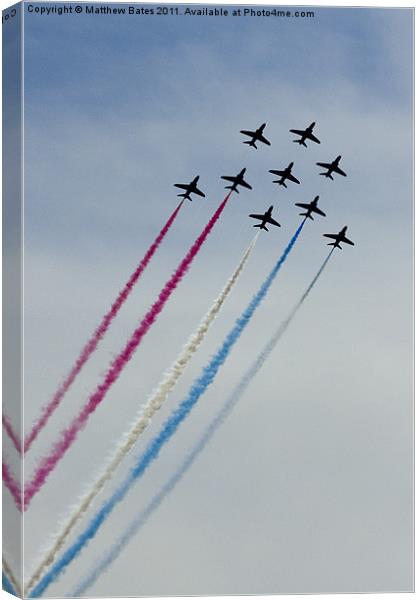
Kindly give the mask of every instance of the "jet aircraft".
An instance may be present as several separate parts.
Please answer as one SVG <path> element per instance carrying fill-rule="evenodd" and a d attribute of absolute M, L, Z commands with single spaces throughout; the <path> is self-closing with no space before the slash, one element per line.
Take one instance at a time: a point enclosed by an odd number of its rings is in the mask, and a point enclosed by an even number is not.
<path fill-rule="evenodd" d="M 342 249 L 340 245 L 340 243 L 345 243 L 354 246 L 354 244 L 351 240 L 346 237 L 347 226 L 344 226 L 339 233 L 335 234 L 324 234 L 324 237 L 326 237 L 334 240 L 335 241 L 327 244 L 328 245 L 330 245 L 336 248 Z"/>
<path fill-rule="evenodd" d="M 261 221 L 262 222 L 253 226 L 268 231 L 268 229 L 266 226 L 267 223 L 280 227 L 282 225 L 272 218 L 272 214 L 273 206 L 270 206 L 268 210 L 263 214 L 250 214 L 249 217 L 256 219 Z"/>
<path fill-rule="evenodd" d="M 304 130 L 291 129 L 290 132 L 301 136 L 300 139 L 292 140 L 295 142 L 306 147 L 307 147 L 306 140 L 310 140 L 318 144 L 322 142 L 313 134 L 313 130 L 316 123 L 313 122 Z"/>
<path fill-rule="evenodd" d="M 183 194 L 178 194 L 178 196 L 182 197 L 191 201 L 192 199 L 190 196 L 191 194 L 195 194 L 205 198 L 205 195 L 202 191 L 198 189 L 197 184 L 200 176 L 196 176 L 190 183 L 186 184 L 174 184 L 175 187 L 185 190 Z"/>
<path fill-rule="evenodd" d="M 241 130 L 240 133 L 247 136 L 251 138 L 251 140 L 247 140 L 242 143 L 247 144 L 257 149 L 256 141 L 258 141 L 271 146 L 271 142 L 268 139 L 264 137 L 263 132 L 264 128 L 266 127 L 266 123 L 263 123 L 259 128 L 254 131 L 246 130 Z"/>
<path fill-rule="evenodd" d="M 287 188 L 285 181 L 288 180 L 300 185 L 300 181 L 291 173 L 293 166 L 293 161 L 283 170 L 270 170 L 269 172 L 281 178 L 278 180 L 273 180 L 273 183 L 278 183 L 278 184 Z"/>
<path fill-rule="evenodd" d="M 312 220 L 314 220 L 312 214 L 313 213 L 315 213 L 325 217 L 326 215 L 318 206 L 318 204 L 319 196 L 316 196 L 312 202 L 308 203 L 296 203 L 295 206 L 297 206 L 306 210 L 306 212 L 300 213 L 300 216 L 304 216 L 311 219 Z"/>
<path fill-rule="evenodd" d="M 335 160 L 330 163 L 326 163 L 320 162 L 316 163 L 317 165 L 322 167 L 322 168 L 326 169 L 326 172 L 323 172 L 319 174 L 322 175 L 333 180 L 332 173 L 336 173 L 345 177 L 348 175 L 338 166 L 342 157 L 338 156 Z"/>
<path fill-rule="evenodd" d="M 241 186 L 251 190 L 252 189 L 251 185 L 247 183 L 244 179 L 244 175 L 247 168 L 243 168 L 236 176 L 222 176 L 221 178 L 232 183 L 233 184 L 224 187 L 233 191 L 239 193 L 237 186 Z"/>

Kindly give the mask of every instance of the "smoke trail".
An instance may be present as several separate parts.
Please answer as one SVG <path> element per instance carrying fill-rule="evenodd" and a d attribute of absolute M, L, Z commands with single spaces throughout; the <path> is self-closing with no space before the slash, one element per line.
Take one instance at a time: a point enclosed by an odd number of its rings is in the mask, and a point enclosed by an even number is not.
<path fill-rule="evenodd" d="M 16 505 L 19 511 L 21 510 L 22 506 L 21 490 L 19 484 L 13 476 L 7 463 L 3 459 L 2 466 L 2 475 L 3 481 L 5 485 L 11 494 Z"/>
<path fill-rule="evenodd" d="M 257 358 L 247 371 L 202 435 L 173 475 L 140 513 L 136 517 L 98 563 L 78 584 L 69 597 L 78 597 L 85 593 L 118 557 L 124 548 L 139 531 L 150 517 L 159 507 L 163 501 L 171 492 L 196 460 L 234 408 L 275 347 L 302 305 L 325 268 L 331 256 L 334 249 L 332 249 L 314 278 L 296 305 L 271 338 Z"/>
<path fill-rule="evenodd" d="M 222 213 L 230 197 L 230 192 L 221 203 L 176 270 L 161 291 L 157 299 L 151 307 L 120 353 L 111 364 L 103 380 L 98 386 L 85 405 L 70 425 L 63 430 L 48 454 L 40 460 L 31 481 L 25 486 L 24 501 L 24 510 L 26 510 L 33 497 L 43 486 L 48 476 L 75 440 L 78 434 L 85 425 L 91 415 L 102 401 L 108 391 L 118 378 L 126 364 L 129 362 L 140 343 L 151 327 L 163 309 L 166 303 L 185 275 L 194 259 Z"/>
<path fill-rule="evenodd" d="M 22 508 L 22 502 L 20 484 L 15 479 L 10 470 L 5 457 L 3 457 L 2 466 L 2 476 L 4 484 L 11 494 L 16 505 L 20 512 Z M 17 451 L 21 454 L 21 445 L 19 439 L 15 433 L 11 423 L 7 416 L 3 412 L 2 419 L 3 425 Z"/>
<path fill-rule="evenodd" d="M 107 518 L 118 503 L 122 501 L 125 496 L 137 480 L 141 477 L 153 460 L 157 458 L 161 449 L 170 439 L 198 401 L 201 396 L 213 381 L 219 369 L 224 363 L 232 348 L 249 322 L 255 311 L 268 292 L 279 271 L 297 240 L 304 226 L 305 219 L 298 228 L 284 251 L 272 270 L 262 284 L 258 292 L 252 299 L 227 336 L 219 349 L 210 361 L 203 369 L 202 373 L 193 384 L 187 396 L 170 416 L 160 431 L 151 441 L 126 479 L 108 500 L 104 502 L 102 506 L 90 521 L 85 529 L 30 592 L 28 597 L 36 597 L 41 595 L 49 586 L 78 555 L 85 546 L 95 535 L 102 524 Z"/>
<path fill-rule="evenodd" d="M 7 592 L 15 596 L 17 596 L 17 594 L 14 589 L 10 581 L 4 571 L 2 573 L 2 589 Z"/>
<path fill-rule="evenodd" d="M 185 200 L 182 200 L 171 215 L 128 280 L 109 310 L 103 317 L 101 322 L 81 351 L 76 361 L 68 374 L 51 399 L 41 410 L 41 414 L 34 423 L 24 442 L 24 453 L 28 451 L 40 432 L 45 426 L 82 369 L 105 335 L 114 319 L 132 291 L 173 224 Z M 14 431 L 10 422 L 3 416 L 3 427 L 17 449 L 21 453 L 21 443 L 18 436 Z"/>
<path fill-rule="evenodd" d="M 2 569 L 3 589 L 8 592 L 16 596 L 22 596 L 21 592 L 20 587 L 12 571 L 5 558 L 3 556 L 2 561 Z"/>
<path fill-rule="evenodd" d="M 19 437 L 14 430 L 14 429 L 8 417 L 3 413 L 2 417 L 2 421 L 3 425 L 4 428 L 11 441 L 19 454 L 21 454 L 21 443 Z"/>
<path fill-rule="evenodd" d="M 105 554 L 104 556 L 96 565 L 79 583 L 69 597 L 76 597 L 80 596 L 86 592 L 118 557 L 124 548 L 139 531 L 147 521 L 152 514 L 157 510 L 163 501 L 172 491 L 192 465 L 211 439 L 217 430 L 224 421 L 233 407 L 232 402 L 226 402 L 218 414 L 208 427 L 205 432 L 184 460 L 173 476 L 169 479 L 149 503 L 130 524 L 126 530 Z"/>
<path fill-rule="evenodd" d="M 258 233 L 247 248 L 239 263 L 218 296 L 212 304 L 195 331 L 189 338 L 174 362 L 164 375 L 157 387 L 149 397 L 145 405 L 140 411 L 130 428 L 128 433 L 124 435 L 113 456 L 89 490 L 82 498 L 79 504 L 73 512 L 56 538 L 51 550 L 47 553 L 34 573 L 28 585 L 32 586 L 42 573 L 54 560 L 75 526 L 88 509 L 94 500 L 146 428 L 155 412 L 159 410 L 169 394 L 173 389 L 193 356 L 198 349 L 211 325 L 216 318 L 229 295 L 239 278 L 250 256 L 259 235 Z"/>
<path fill-rule="evenodd" d="M 332 255 L 334 247 L 329 253 L 311 282 L 295 306 L 270 339 L 253 364 L 243 377 L 232 395 L 238 400 L 243 394 L 251 382 L 252 380 L 262 367 L 296 315 L 296 314 L 306 299 L 322 273 L 327 265 Z"/>

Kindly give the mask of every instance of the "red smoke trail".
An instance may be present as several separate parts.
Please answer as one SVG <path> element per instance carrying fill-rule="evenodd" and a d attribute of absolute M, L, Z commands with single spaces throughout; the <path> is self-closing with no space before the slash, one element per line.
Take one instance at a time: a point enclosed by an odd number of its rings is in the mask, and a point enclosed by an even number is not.
<path fill-rule="evenodd" d="M 6 432 L 13 444 L 19 454 L 21 454 L 21 444 L 20 440 L 18 436 L 15 432 L 11 423 L 8 417 L 4 414 L 2 416 L 2 420 L 3 426 Z"/>
<path fill-rule="evenodd" d="M 39 462 L 32 480 L 25 485 L 24 510 L 27 509 L 33 497 L 43 486 L 48 476 L 75 440 L 78 434 L 86 424 L 89 417 L 100 404 L 111 387 L 115 382 L 160 313 L 173 292 L 187 272 L 193 260 L 216 223 L 225 207 L 230 196 L 230 192 L 220 205 L 173 274 L 161 291 L 158 297 L 128 341 L 124 348 L 111 364 L 103 380 L 76 417 L 67 428 L 62 431 L 60 436 L 48 454 L 43 458 Z"/>
<path fill-rule="evenodd" d="M 23 510 L 22 509 L 22 503 L 20 486 L 11 473 L 7 464 L 4 461 L 2 464 L 2 475 L 3 481 L 6 486 L 10 492 L 12 496 L 19 511 Z"/>
<path fill-rule="evenodd" d="M 40 432 L 45 426 L 52 415 L 84 366 L 106 333 L 120 309 L 125 302 L 171 227 L 180 210 L 184 200 L 182 200 L 170 217 L 130 277 L 125 286 L 121 291 L 108 312 L 104 316 L 100 324 L 86 344 L 83 348 L 73 367 L 48 404 L 43 407 L 40 415 L 33 425 L 24 442 L 24 453 L 28 451 Z M 7 433 L 20 453 L 21 445 L 18 437 L 14 432 L 10 424 L 6 425 L 3 417 L 3 424 Z"/>

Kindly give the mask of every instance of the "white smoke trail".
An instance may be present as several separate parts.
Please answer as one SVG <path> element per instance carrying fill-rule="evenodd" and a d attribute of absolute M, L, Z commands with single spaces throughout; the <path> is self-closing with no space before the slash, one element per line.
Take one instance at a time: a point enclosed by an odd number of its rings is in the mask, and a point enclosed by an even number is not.
<path fill-rule="evenodd" d="M 137 441 L 149 424 L 152 417 L 161 407 L 169 394 L 173 389 L 193 356 L 198 349 L 209 329 L 239 278 L 249 258 L 258 238 L 260 232 L 258 232 L 246 250 L 239 263 L 223 289 L 199 324 L 196 330 L 190 337 L 171 367 L 165 372 L 161 381 L 149 397 L 146 403 L 140 410 L 129 430 L 118 445 L 114 454 L 103 469 L 101 474 L 90 488 L 82 497 L 79 503 L 54 540 L 52 547 L 47 552 L 27 584 L 26 589 L 30 591 L 38 581 L 46 568 L 53 563 L 57 554 L 64 544 L 74 527 L 90 506 L 125 457 Z"/>
<path fill-rule="evenodd" d="M 106 550 L 101 558 L 77 584 L 74 589 L 68 597 L 79 597 L 84 595 L 87 591 L 118 557 L 129 543 L 139 532 L 146 523 L 151 515 L 155 512 L 180 481 L 195 462 L 238 403 L 249 386 L 277 345 L 327 265 L 330 259 L 334 249 L 332 249 L 309 285 L 287 317 L 282 322 L 254 361 L 244 374 L 234 389 L 176 471 L 155 495 L 144 509 L 140 511 L 113 545 Z"/>
<path fill-rule="evenodd" d="M 7 562 L 5 558 L 3 556 L 2 561 L 2 568 L 5 574 L 8 578 L 18 596 L 22 596 L 21 587 L 18 582 L 13 572 Z"/>

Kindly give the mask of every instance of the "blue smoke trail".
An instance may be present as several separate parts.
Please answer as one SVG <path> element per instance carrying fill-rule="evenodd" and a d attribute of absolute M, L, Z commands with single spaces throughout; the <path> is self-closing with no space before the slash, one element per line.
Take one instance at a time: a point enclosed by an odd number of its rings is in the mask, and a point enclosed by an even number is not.
<path fill-rule="evenodd" d="M 12 585 L 6 574 L 5 574 L 3 570 L 2 575 L 2 589 L 7 592 L 15 596 L 17 596 L 17 594 Z"/>
<path fill-rule="evenodd" d="M 82 595 L 95 583 L 98 578 L 118 557 L 123 549 L 129 542 L 139 531 L 147 521 L 151 514 L 157 510 L 165 498 L 171 493 L 174 488 L 191 466 L 213 436 L 216 431 L 224 421 L 233 407 L 232 402 L 226 402 L 218 414 L 207 428 L 205 432 L 184 460 L 173 476 L 168 480 L 157 494 L 152 499 L 146 507 L 129 526 L 123 534 L 88 575 L 81 581 L 69 597 L 78 597 Z"/>
<path fill-rule="evenodd" d="M 108 500 L 104 502 L 102 506 L 73 544 L 58 560 L 31 591 L 28 597 L 39 597 L 58 577 L 62 572 L 78 555 L 85 546 L 95 535 L 100 527 L 118 503 L 122 500 L 133 485 L 143 474 L 152 461 L 157 458 L 161 449 L 176 431 L 178 427 L 188 415 L 199 399 L 213 381 L 219 369 L 224 363 L 232 348 L 249 322 L 257 308 L 267 294 L 278 273 L 296 242 L 303 228 L 306 217 L 299 226 L 279 259 L 247 307 L 239 318 L 219 349 L 193 384 L 187 396 L 173 412 L 157 435 L 153 438 L 127 478 Z"/>
<path fill-rule="evenodd" d="M 258 373 L 285 332 L 327 265 L 334 250 L 333 248 L 324 261 L 313 279 L 293 309 L 277 329 L 253 363 L 243 376 L 210 424 L 173 475 L 164 485 L 145 508 L 140 512 L 114 544 L 97 564 L 78 584 L 69 597 L 78 597 L 83 595 L 97 580 L 118 557 L 127 544 L 135 537 L 150 517 L 159 507 L 163 501 L 171 492 L 196 460 L 239 401 L 254 378 Z"/>

